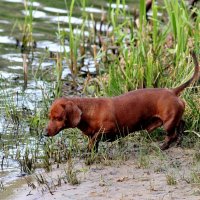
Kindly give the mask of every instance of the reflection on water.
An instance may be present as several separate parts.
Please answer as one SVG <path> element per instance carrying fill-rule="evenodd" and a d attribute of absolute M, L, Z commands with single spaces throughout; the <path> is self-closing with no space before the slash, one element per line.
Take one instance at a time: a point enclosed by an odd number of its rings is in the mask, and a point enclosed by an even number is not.
<path fill-rule="evenodd" d="M 58 14 L 58 13 L 62 14 L 66 14 L 69 12 L 66 10 L 57 8 L 49 7 L 44 7 L 43 10 L 45 11 L 52 12 Z"/>
<path fill-rule="evenodd" d="M 21 53 L 17 53 L 13 54 L 15 53 L 9 53 L 11 54 L 6 54 L 1 56 L 1 58 L 6 59 L 4 60 L 9 60 L 9 62 L 21 62 L 22 64 L 23 61 Z"/>
<path fill-rule="evenodd" d="M 100 14 L 104 13 L 105 15 L 106 11 L 105 10 L 96 8 L 88 7 L 84 8 L 86 9 L 82 9 L 80 10 L 85 11 L 91 13 L 96 13 Z"/>
<path fill-rule="evenodd" d="M 62 46 L 57 43 L 50 41 L 39 41 L 37 44 L 37 46 L 38 48 L 47 49 L 52 52 L 63 52 L 65 50 L 67 52 L 69 52 L 69 46 Z"/>
<path fill-rule="evenodd" d="M 0 43 L 11 44 L 15 44 L 16 42 L 16 41 L 13 37 L 7 36 L 0 36 Z M 3 30 L 0 32 L 5 32 Z"/>
<path fill-rule="evenodd" d="M 33 18 L 43 18 L 47 17 L 46 13 L 41 11 L 34 10 L 32 13 Z M 24 10 L 23 9 L 22 14 L 27 15 L 29 15 L 29 11 Z"/>
<path fill-rule="evenodd" d="M 115 8 L 128 9 L 128 6 L 127 5 L 119 4 L 113 4 L 115 3 L 108 4 L 107 2 L 107 7 Z"/>
<path fill-rule="evenodd" d="M 6 2 L 19 3 L 23 3 L 23 0 L 2 0 Z"/>

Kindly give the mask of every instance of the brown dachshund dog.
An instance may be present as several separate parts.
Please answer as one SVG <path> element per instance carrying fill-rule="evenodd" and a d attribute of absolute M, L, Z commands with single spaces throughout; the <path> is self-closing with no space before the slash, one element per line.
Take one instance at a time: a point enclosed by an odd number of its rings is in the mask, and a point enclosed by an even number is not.
<path fill-rule="evenodd" d="M 127 135 L 135 131 L 142 130 L 147 130 L 149 133 L 162 125 L 167 134 L 165 140 L 161 148 L 162 150 L 167 149 L 172 142 L 178 139 L 183 130 L 184 123 L 182 117 L 185 107 L 184 101 L 178 97 L 181 91 L 194 81 L 199 78 L 199 65 L 196 56 L 193 52 L 192 55 L 195 65 L 195 71 L 192 78 L 177 88 L 171 89 L 158 88 L 152 89 L 138 89 L 119 96 L 108 98 L 66 98 L 64 97 L 56 99 L 53 103 L 50 109 L 49 120 L 50 120 L 46 129 L 46 136 L 53 136 L 57 134 L 62 130 L 68 128 L 74 128 L 76 127 L 89 137 L 89 143 L 88 147 L 90 151 L 93 147 L 98 152 L 98 144 L 100 140 L 105 141 L 112 141 L 116 139 Z"/>

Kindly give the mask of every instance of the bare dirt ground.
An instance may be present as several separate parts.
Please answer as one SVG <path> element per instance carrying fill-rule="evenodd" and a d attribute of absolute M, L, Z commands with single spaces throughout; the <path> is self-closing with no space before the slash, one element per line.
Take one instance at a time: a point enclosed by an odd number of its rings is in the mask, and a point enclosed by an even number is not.
<path fill-rule="evenodd" d="M 190 200 L 200 200 L 200 168 L 198 162 L 194 163 L 195 157 L 194 150 L 185 149 L 173 147 L 159 155 L 153 154 L 135 158 L 134 156 L 126 161 L 112 160 L 111 162 L 97 164 L 86 166 L 83 161 L 75 160 L 73 163 L 80 184 L 76 185 L 70 185 L 64 177 L 66 177 L 66 165 L 60 165 L 58 169 L 55 165 L 51 172 L 47 173 L 41 173 L 46 183 L 40 184 L 35 178 L 28 184 L 21 184 L 16 187 L 11 194 L 7 195 L 8 196 L 3 195 L 3 199 L 16 200 L 20 200 L 24 199 L 29 200 L 45 199 L 68 200 L 102 200 L 100 199 L 116 200 L 181 200 L 185 199 Z"/>

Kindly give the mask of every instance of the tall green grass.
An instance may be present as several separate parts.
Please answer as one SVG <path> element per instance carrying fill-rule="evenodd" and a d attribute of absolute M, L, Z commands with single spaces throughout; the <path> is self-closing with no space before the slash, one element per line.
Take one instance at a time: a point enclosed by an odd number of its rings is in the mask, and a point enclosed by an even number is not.
<path fill-rule="evenodd" d="M 76 27 L 73 25 L 71 21 L 75 5 L 75 0 L 72 0 L 70 4 L 65 0 L 66 8 L 67 10 L 69 6 L 69 10 L 68 19 L 69 19 L 68 23 L 69 27 L 69 34 L 67 33 L 63 30 L 61 35 L 62 37 L 62 43 L 65 50 L 64 42 L 65 44 L 65 38 L 67 34 L 69 41 L 70 52 L 64 51 L 65 57 L 64 57 L 69 65 L 69 66 L 72 76 L 74 83 L 75 86 L 76 84 L 76 80 L 75 80 L 78 74 L 80 69 L 80 65 L 79 63 L 82 58 L 83 57 L 79 57 L 80 55 L 81 48 L 84 48 L 85 42 L 84 44 L 85 36 L 84 38 L 85 21 L 87 17 L 85 10 L 86 5 L 87 1 L 86 0 L 80 1 L 81 6 L 82 10 L 82 15 L 83 23 L 80 29 L 80 34 L 75 34 L 74 31 Z M 80 3 L 78 2 L 76 2 L 76 3 Z M 62 35 L 63 33 L 63 37 Z"/>
<path fill-rule="evenodd" d="M 107 86 L 105 91 L 107 95 L 112 96 L 120 94 L 138 88 L 161 87 L 167 87 L 169 88 L 178 86 L 187 80 L 193 75 L 194 65 L 189 52 L 194 49 L 199 58 L 200 40 L 200 28 L 199 23 L 200 17 L 200 13 L 197 9 L 197 15 L 196 20 L 191 18 L 191 11 L 185 3 L 185 1 L 169 1 L 165 0 L 163 5 L 156 4 L 153 0 L 152 11 L 152 16 L 150 16 L 148 22 L 146 20 L 145 1 L 140 1 L 139 8 L 139 27 L 134 26 L 130 28 L 134 30 L 129 30 L 130 26 L 128 26 L 132 19 L 129 13 L 126 13 L 118 11 L 118 17 L 124 18 L 124 22 L 118 25 L 112 18 L 110 20 L 114 28 L 113 33 L 112 33 L 118 42 L 119 55 L 108 65 L 109 69 L 109 77 Z M 185 115 L 191 129 L 198 130 L 199 124 L 199 101 L 195 100 L 199 98 L 198 92 L 193 95 L 188 96 L 186 91 L 182 96 L 188 101 L 188 112 L 193 113 L 189 119 L 187 113 Z M 124 38 L 129 41 L 127 46 L 124 39 Z M 199 86 L 197 86 L 195 91 L 199 91 Z M 160 12 L 162 12 L 163 16 L 160 16 Z"/>
<path fill-rule="evenodd" d="M 173 3 L 169 1 L 165 1 L 164 8 L 167 10 L 169 23 L 163 24 L 162 19 L 158 17 L 158 6 L 154 2 L 152 8 L 153 14 L 150 20 L 150 24 L 146 24 L 146 14 L 144 10 L 145 5 L 144 1 L 140 1 L 140 13 L 139 20 L 140 18 L 139 28 L 134 28 L 134 40 L 131 40 L 131 37 L 129 38 L 130 46 L 124 48 L 124 43 L 123 39 L 119 45 L 124 50 L 119 52 L 123 59 L 124 57 L 125 64 L 124 68 L 129 70 L 124 70 L 124 76 L 129 77 L 131 73 L 129 72 L 135 72 L 133 76 L 128 79 L 135 83 L 135 79 L 140 80 L 140 84 L 133 84 L 133 88 L 141 87 L 166 86 L 175 86 L 173 85 L 175 77 L 179 85 L 179 80 L 183 79 L 183 74 L 188 65 L 186 57 L 191 49 L 199 47 L 199 41 L 196 40 L 199 38 L 199 25 L 198 27 L 199 14 L 195 23 L 190 17 L 189 11 L 183 2 L 180 3 L 177 1 Z M 169 34 L 172 34 L 173 43 L 171 47 L 167 49 L 166 46 Z M 123 34 L 126 35 L 128 34 L 125 32 L 115 36 L 121 38 Z M 164 78 L 165 82 L 159 82 L 160 77 Z M 119 84 L 129 83 L 131 81 L 126 81 L 124 82 L 120 82 Z M 122 26 L 125 30 L 127 23 L 123 23 L 124 27 Z M 119 63 L 114 65 L 120 69 Z M 168 78 L 169 74 L 172 81 L 171 83 Z M 111 78 L 118 77 L 110 74 Z M 195 40 L 196 42 L 191 45 L 190 43 Z M 189 68 L 193 71 L 193 66 Z M 118 74 L 118 69 L 114 71 Z"/>
<path fill-rule="evenodd" d="M 24 49 L 21 50 L 23 51 L 27 50 L 27 47 L 32 48 L 33 48 L 33 41 L 34 43 L 33 34 L 33 18 L 34 20 L 33 15 L 33 2 L 32 0 L 30 1 L 25 0 L 24 3 L 25 13 L 26 11 L 25 15 L 23 27 L 22 32 L 23 33 L 22 44 Z"/>

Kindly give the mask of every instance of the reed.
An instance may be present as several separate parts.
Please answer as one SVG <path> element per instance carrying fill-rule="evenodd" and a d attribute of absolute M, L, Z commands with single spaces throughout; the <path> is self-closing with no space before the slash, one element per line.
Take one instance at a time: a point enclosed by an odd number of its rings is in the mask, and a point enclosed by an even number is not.
<path fill-rule="evenodd" d="M 175 176 L 172 174 L 167 174 L 166 177 L 166 181 L 168 185 L 177 185 L 177 182 Z"/>
<path fill-rule="evenodd" d="M 33 35 L 33 2 L 32 0 L 30 1 L 25 0 L 24 3 L 25 13 L 24 24 L 22 32 L 23 33 L 22 42 L 22 52 L 27 51 L 28 46 L 29 48 L 33 48 L 33 42 L 34 44 Z"/>
<path fill-rule="evenodd" d="M 69 184 L 74 185 L 76 185 L 80 183 L 77 177 L 77 172 L 74 170 L 73 161 L 69 152 L 68 157 L 67 167 L 65 171 L 67 180 Z"/>

